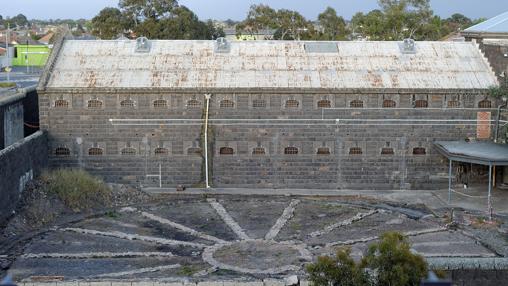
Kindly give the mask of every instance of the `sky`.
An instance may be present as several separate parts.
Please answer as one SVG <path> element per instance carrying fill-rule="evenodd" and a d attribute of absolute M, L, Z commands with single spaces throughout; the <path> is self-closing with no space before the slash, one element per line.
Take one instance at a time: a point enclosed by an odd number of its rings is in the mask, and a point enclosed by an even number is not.
<path fill-rule="evenodd" d="M 180 0 L 179 3 L 188 7 L 196 13 L 200 19 L 210 19 L 225 20 L 229 18 L 235 20 L 241 20 L 245 18 L 250 5 L 262 3 L 279 9 L 284 8 L 298 11 L 311 20 L 316 19 L 318 14 L 328 6 L 335 8 L 338 14 L 349 20 L 352 15 L 359 11 L 367 12 L 377 7 L 377 0 L 266 0 L 262 1 L 250 0 Z M 77 19 L 81 18 L 90 19 L 105 7 L 116 7 L 119 0 L 0 0 L 0 15 L 12 17 L 20 13 L 31 19 L 49 19 L 66 18 Z M 489 18 L 502 13 L 508 10 L 508 0 L 431 0 L 432 6 L 437 15 L 446 18 L 455 13 L 461 13 L 470 18 L 477 18 L 484 17 Z"/>

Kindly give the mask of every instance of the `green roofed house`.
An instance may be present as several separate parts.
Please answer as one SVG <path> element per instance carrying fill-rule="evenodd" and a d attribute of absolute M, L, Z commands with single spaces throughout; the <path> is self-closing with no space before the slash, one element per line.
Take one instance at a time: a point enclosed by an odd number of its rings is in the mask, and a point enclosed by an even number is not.
<path fill-rule="evenodd" d="M 17 44 L 14 48 L 14 53 L 12 61 L 12 66 L 41 66 L 41 67 L 45 65 L 49 56 L 51 48 L 50 46 L 42 45 L 29 45 Z"/>

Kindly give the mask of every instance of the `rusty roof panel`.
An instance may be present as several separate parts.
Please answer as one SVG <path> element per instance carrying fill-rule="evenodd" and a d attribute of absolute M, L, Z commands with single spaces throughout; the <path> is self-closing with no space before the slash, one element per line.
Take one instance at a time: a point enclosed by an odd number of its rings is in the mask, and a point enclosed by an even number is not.
<path fill-rule="evenodd" d="M 232 42 L 230 53 L 214 53 L 214 41 L 152 41 L 150 53 L 135 53 L 135 41 L 116 40 L 112 41 L 77 41 L 69 40 L 65 42 L 52 72 L 47 87 L 54 88 L 158 88 L 340 88 L 398 88 L 409 89 L 413 88 L 434 89 L 483 89 L 499 84 L 488 62 L 475 44 L 467 42 L 416 42 L 417 54 L 402 54 L 397 42 L 333 42 L 337 47 L 337 52 L 321 53 L 309 53 L 305 51 L 305 42 L 261 41 Z"/>

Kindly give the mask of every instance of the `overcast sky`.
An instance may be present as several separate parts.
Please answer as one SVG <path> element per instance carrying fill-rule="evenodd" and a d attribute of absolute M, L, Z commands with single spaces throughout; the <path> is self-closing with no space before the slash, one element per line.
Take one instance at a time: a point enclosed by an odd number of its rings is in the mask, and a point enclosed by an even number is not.
<path fill-rule="evenodd" d="M 202 19 L 215 19 L 224 20 L 230 18 L 236 20 L 240 20 L 244 18 L 250 5 L 260 3 L 267 4 L 275 8 L 285 8 L 299 11 L 306 17 L 310 19 L 316 19 L 318 14 L 328 6 L 334 7 L 340 15 L 349 20 L 354 13 L 361 11 L 368 11 L 377 8 L 377 0 L 266 0 L 262 1 L 248 0 L 180 0 L 179 3 L 188 6 Z M 44 19 L 69 18 L 75 19 L 82 18 L 88 19 L 93 17 L 104 7 L 116 7 L 119 0 L 0 0 L 0 16 L 14 16 L 21 13 L 30 18 Z M 432 0 L 432 6 L 436 14 L 446 18 L 456 12 L 461 13 L 471 18 L 485 17 L 489 18 L 508 10 L 508 0 Z"/>

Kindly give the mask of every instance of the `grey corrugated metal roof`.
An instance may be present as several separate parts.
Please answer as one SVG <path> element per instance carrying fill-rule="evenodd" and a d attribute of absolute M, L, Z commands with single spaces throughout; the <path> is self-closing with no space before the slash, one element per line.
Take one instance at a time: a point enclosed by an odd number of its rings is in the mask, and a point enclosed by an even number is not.
<path fill-rule="evenodd" d="M 496 33 L 508 33 L 508 12 L 504 13 L 483 22 L 473 26 L 464 30 L 466 32 L 473 32 Z"/>
<path fill-rule="evenodd" d="M 440 152 L 451 160 L 465 162 L 487 165 L 491 164 L 496 165 L 504 166 L 508 165 L 508 145 L 491 142 L 476 142 L 454 141 L 439 141 L 434 143 Z"/>
<path fill-rule="evenodd" d="M 360 88 L 443 89 L 483 89 L 499 84 L 488 63 L 475 44 L 468 42 L 416 42 L 417 54 L 402 54 L 398 42 L 336 42 L 338 53 L 309 53 L 305 51 L 305 42 L 291 41 L 257 41 L 231 42 L 231 51 L 227 53 L 214 53 L 214 41 L 152 41 L 150 53 L 135 53 L 135 41 L 114 40 L 110 41 L 80 41 L 66 40 L 50 75 L 47 88 L 76 88 L 99 87 L 110 88 L 150 88 L 154 87 L 177 88 L 313 88 L 340 89 Z"/>

